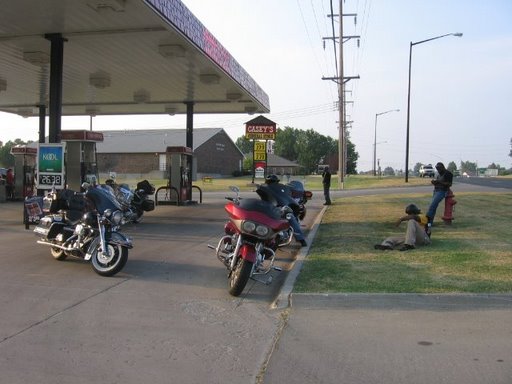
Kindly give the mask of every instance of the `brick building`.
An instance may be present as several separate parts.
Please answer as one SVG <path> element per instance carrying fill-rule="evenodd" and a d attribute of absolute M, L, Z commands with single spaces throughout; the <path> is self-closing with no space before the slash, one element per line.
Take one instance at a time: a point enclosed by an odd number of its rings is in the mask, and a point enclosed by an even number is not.
<path fill-rule="evenodd" d="M 159 129 L 157 130 L 122 130 L 102 131 L 104 139 L 102 143 L 97 143 L 97 158 L 98 168 L 100 173 L 116 172 L 122 174 L 145 174 L 157 171 L 165 177 L 170 163 L 170 156 L 165 152 L 168 146 L 186 146 L 186 129 Z M 203 175 L 222 176 L 228 176 L 242 169 L 243 161 L 243 155 L 231 139 L 222 128 L 198 128 L 193 131 L 194 156 L 196 163 L 196 171 L 199 178 Z"/>

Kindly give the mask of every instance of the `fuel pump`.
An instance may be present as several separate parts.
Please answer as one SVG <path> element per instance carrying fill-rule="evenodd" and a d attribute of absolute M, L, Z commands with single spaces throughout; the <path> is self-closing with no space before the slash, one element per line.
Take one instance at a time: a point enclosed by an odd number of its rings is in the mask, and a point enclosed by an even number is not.
<path fill-rule="evenodd" d="M 166 151 L 170 156 L 170 162 L 169 183 L 170 187 L 177 188 L 179 197 L 178 204 L 185 204 L 198 203 L 191 200 L 192 194 L 192 181 L 195 177 L 193 170 L 194 169 L 193 164 L 194 160 L 192 148 L 180 146 L 176 146 L 174 147 L 167 147 Z"/>
<path fill-rule="evenodd" d="M 14 173 L 15 177 L 14 192 L 14 200 L 20 200 L 34 195 L 34 177 L 37 152 L 37 148 L 29 147 L 25 145 L 18 145 L 11 148 L 11 153 L 15 159 Z"/>
<path fill-rule="evenodd" d="M 62 131 L 62 141 L 66 143 L 65 163 L 66 169 L 66 182 L 69 189 L 79 191 L 83 182 L 96 185 L 99 181 L 99 177 L 96 156 L 96 143 L 104 141 L 102 132 L 67 130 L 69 131 Z"/>

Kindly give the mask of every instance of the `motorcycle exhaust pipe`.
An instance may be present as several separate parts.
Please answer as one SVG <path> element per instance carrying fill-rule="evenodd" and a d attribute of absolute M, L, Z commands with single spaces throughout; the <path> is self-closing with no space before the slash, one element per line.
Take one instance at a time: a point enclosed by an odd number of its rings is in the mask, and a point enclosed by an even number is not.
<path fill-rule="evenodd" d="M 73 248 L 66 247 L 52 243 L 43 241 L 42 240 L 38 240 L 37 243 L 40 244 L 49 246 L 53 247 L 66 251 L 72 251 L 77 249 Z"/>

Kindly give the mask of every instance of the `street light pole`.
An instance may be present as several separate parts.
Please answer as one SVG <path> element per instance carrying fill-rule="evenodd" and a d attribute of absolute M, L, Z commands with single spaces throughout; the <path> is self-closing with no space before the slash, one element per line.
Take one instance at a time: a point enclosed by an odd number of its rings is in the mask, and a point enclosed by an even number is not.
<path fill-rule="evenodd" d="M 377 120 L 378 116 L 392 112 L 398 112 L 401 110 L 397 109 L 392 109 L 394 110 L 389 110 L 384 112 L 378 113 L 376 113 L 375 118 L 375 123 L 374 138 L 374 142 L 373 161 L 373 175 L 376 176 L 376 149 L 377 141 L 376 143 L 377 134 L 376 136 L 377 128 Z"/>
<path fill-rule="evenodd" d="M 410 120 L 410 101 L 411 79 L 411 74 L 412 52 L 412 46 L 424 43 L 445 37 L 450 36 L 462 37 L 464 35 L 461 33 L 449 33 L 424 40 L 416 42 L 410 42 L 409 61 L 408 86 L 407 111 L 407 116 L 406 139 L 406 147 L 405 170 L 405 182 L 408 183 L 409 165 L 409 142 Z"/>

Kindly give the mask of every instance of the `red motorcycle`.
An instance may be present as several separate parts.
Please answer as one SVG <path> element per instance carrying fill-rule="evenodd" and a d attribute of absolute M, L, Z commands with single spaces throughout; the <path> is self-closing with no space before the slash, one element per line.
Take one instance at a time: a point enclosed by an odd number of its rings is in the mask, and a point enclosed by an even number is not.
<path fill-rule="evenodd" d="M 239 188 L 231 186 L 231 190 L 236 193 L 236 197 L 225 197 L 230 201 L 225 205 L 225 209 L 229 216 L 229 220 L 224 227 L 226 235 L 221 238 L 217 246 L 208 245 L 208 247 L 215 250 L 218 258 L 228 268 L 229 288 L 229 293 L 234 296 L 239 296 L 242 292 L 250 278 L 261 283 L 270 284 L 272 280 L 271 276 L 266 280 L 259 279 L 257 275 L 266 275 L 272 270 L 280 271 L 282 269 L 274 265 L 277 247 L 288 245 L 291 241 L 293 236 L 293 230 L 290 226 L 286 216 L 293 214 L 290 208 L 286 207 L 278 208 L 270 203 L 256 198 L 247 198 L 241 199 L 239 195 Z"/>

